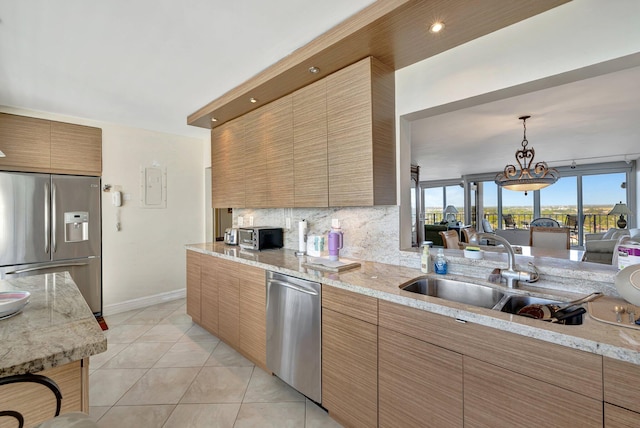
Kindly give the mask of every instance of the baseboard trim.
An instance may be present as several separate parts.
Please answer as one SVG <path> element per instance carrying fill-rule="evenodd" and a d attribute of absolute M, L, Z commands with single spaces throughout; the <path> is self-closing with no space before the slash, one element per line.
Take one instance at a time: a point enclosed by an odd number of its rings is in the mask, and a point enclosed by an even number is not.
<path fill-rule="evenodd" d="M 139 309 L 174 300 L 180 299 L 186 297 L 186 288 L 181 289 L 149 296 L 147 296 L 118 303 L 107 305 L 103 307 L 103 316 L 113 315 L 131 310 Z"/>

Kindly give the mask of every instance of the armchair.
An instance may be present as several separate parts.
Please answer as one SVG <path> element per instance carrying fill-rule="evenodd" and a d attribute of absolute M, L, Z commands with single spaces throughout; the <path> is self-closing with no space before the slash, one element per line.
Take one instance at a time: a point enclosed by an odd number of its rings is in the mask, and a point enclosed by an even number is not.
<path fill-rule="evenodd" d="M 629 235 L 631 233 L 626 229 L 610 228 L 607 232 L 590 234 L 585 234 L 585 250 L 584 261 L 607 264 L 611 264 L 615 247 L 620 237 Z"/>

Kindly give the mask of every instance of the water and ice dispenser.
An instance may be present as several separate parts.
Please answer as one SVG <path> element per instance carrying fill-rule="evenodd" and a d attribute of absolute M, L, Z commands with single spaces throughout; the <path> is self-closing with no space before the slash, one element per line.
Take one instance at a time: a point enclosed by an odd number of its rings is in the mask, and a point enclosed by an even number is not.
<path fill-rule="evenodd" d="M 65 234 L 65 242 L 72 242 L 89 241 L 89 212 L 64 212 Z"/>

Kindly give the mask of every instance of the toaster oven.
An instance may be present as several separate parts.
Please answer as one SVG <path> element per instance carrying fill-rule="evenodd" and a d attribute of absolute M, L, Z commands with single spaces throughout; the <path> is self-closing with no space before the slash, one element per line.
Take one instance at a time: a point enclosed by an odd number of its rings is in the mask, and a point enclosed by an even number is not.
<path fill-rule="evenodd" d="M 238 241 L 239 245 L 242 249 L 259 250 L 278 248 L 283 248 L 283 232 L 282 228 L 266 227 L 261 227 L 238 228 Z"/>

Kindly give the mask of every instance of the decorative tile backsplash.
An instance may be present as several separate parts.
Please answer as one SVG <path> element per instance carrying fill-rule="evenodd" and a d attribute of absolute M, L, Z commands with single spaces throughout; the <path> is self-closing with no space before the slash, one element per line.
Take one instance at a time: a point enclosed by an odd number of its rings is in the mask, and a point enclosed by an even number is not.
<path fill-rule="evenodd" d="M 340 252 L 341 257 L 358 259 L 399 265 L 399 206 L 389 206 L 334 208 L 288 208 L 266 209 L 233 209 L 233 224 L 237 227 L 238 217 L 243 217 L 244 227 L 248 225 L 249 218 L 253 217 L 253 226 L 265 226 L 282 227 L 284 231 L 284 248 L 298 250 L 298 222 L 304 219 L 308 224 L 308 235 L 327 235 L 331 227 L 331 219 L 339 219 L 344 236 L 343 248 Z M 286 229 L 286 217 L 291 218 L 291 229 Z"/>

